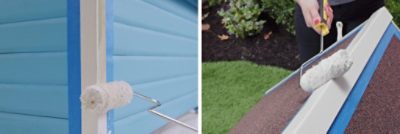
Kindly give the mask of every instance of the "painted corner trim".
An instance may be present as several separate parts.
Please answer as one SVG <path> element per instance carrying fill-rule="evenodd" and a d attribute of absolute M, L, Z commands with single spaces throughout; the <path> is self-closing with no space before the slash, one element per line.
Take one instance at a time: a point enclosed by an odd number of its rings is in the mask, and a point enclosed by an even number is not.
<path fill-rule="evenodd" d="M 69 134 L 81 134 L 81 105 L 80 101 L 81 87 L 81 76 L 80 41 L 80 0 L 68 0 L 67 3 L 67 42 L 67 55 L 68 61 L 67 59 L 68 67 L 68 122 Z"/>
<path fill-rule="evenodd" d="M 106 36 L 105 34 L 106 40 L 106 75 L 106 81 L 109 82 L 113 81 L 114 80 L 113 75 L 114 74 L 113 69 L 113 62 L 114 34 L 114 10 L 113 8 L 114 4 L 114 0 L 105 0 L 105 16 Z M 115 134 L 114 121 L 114 111 L 112 110 L 107 113 L 107 130 L 113 134 Z"/>
<path fill-rule="evenodd" d="M 80 0 L 80 17 L 81 47 L 81 90 L 85 90 L 89 86 L 97 84 L 105 83 L 107 78 L 106 65 L 106 32 L 106 14 L 105 10 L 106 6 L 106 0 L 95 0 L 91 1 L 85 0 Z M 108 129 L 107 122 L 107 114 L 97 114 L 87 109 L 81 109 L 82 119 L 82 134 L 107 134 L 111 132 Z"/>

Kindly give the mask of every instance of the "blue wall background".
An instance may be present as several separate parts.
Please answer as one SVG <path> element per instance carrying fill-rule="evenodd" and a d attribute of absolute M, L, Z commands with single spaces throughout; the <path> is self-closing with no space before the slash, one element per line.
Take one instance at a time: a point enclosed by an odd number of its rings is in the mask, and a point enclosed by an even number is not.
<path fill-rule="evenodd" d="M 66 0 L 0 0 L 0 102 L 0 134 L 20 134 L 24 133 L 35 134 L 64 134 L 68 133 L 67 79 L 66 36 Z"/>
<path fill-rule="evenodd" d="M 197 5 L 195 0 L 114 0 L 113 13 L 114 23 L 113 27 L 114 32 L 113 61 L 113 76 L 114 80 L 124 80 L 129 82 L 136 91 L 160 100 L 163 106 L 158 110 L 172 116 L 177 117 L 189 111 L 197 106 Z M 149 133 L 166 124 L 166 121 L 151 114 L 146 110 L 152 105 L 138 98 L 134 98 L 133 103 L 114 111 L 115 129 L 116 134 Z"/>

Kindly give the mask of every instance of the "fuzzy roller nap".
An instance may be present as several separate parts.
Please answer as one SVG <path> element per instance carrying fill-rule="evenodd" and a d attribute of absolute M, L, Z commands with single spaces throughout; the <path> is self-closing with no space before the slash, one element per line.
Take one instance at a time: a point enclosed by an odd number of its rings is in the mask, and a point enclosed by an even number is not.
<path fill-rule="evenodd" d="M 107 83 L 95 85 L 90 86 L 84 90 L 81 97 L 82 107 L 84 109 L 86 109 L 91 110 L 100 114 L 103 114 L 112 109 L 128 104 L 132 100 L 133 96 L 133 91 L 129 83 L 122 81 L 119 81 L 115 82 Z"/>
<path fill-rule="evenodd" d="M 318 88 L 330 80 L 338 77 L 343 75 L 343 74 L 349 70 L 353 63 L 351 59 L 350 59 L 346 50 L 342 49 L 341 49 L 329 57 L 323 60 L 315 66 L 314 66 L 303 74 L 301 77 L 300 81 L 300 85 L 302 89 L 308 92 L 311 92 Z"/>

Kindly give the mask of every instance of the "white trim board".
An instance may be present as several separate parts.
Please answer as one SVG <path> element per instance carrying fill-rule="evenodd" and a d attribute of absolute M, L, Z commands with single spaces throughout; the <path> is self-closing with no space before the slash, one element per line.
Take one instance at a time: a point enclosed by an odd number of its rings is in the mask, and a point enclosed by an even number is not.
<path fill-rule="evenodd" d="M 368 19 L 363 28 L 357 35 L 349 45 L 351 45 L 347 48 L 354 63 L 350 70 L 341 77 L 331 80 L 312 93 L 308 100 L 288 125 L 283 132 L 285 134 L 291 134 L 295 133 L 304 134 L 316 134 L 327 133 L 336 116 L 340 110 L 355 83 L 362 72 L 369 59 L 390 23 L 393 18 L 387 9 L 383 7 L 377 11 Z"/>
<path fill-rule="evenodd" d="M 106 83 L 106 54 L 105 17 L 105 0 L 81 0 L 80 3 L 81 17 L 80 15 L 81 31 L 81 90 L 85 90 L 88 86 L 100 83 Z M 99 116 L 95 113 L 82 109 L 82 134 L 107 134 L 107 116 L 106 114 Z"/>

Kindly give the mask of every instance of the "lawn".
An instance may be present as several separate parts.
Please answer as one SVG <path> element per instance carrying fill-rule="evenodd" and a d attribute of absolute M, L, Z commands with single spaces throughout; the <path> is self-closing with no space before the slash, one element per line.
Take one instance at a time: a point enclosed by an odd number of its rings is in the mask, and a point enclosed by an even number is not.
<path fill-rule="evenodd" d="M 290 71 L 275 67 L 259 65 L 244 61 L 235 61 L 231 62 L 208 62 L 202 64 L 203 70 L 202 97 L 202 116 L 203 134 L 224 134 L 229 132 L 230 128 L 234 126 L 240 119 L 251 107 L 255 105 L 268 89 L 290 74 Z"/>

